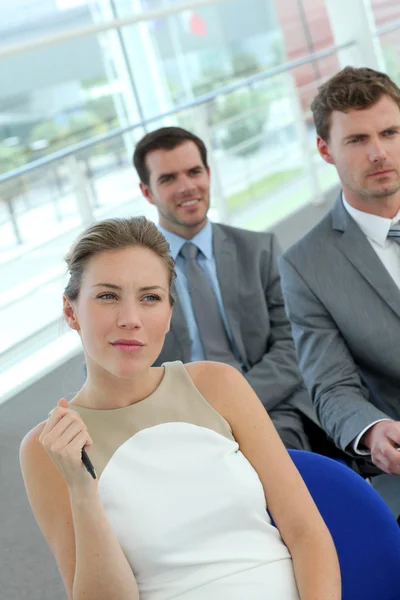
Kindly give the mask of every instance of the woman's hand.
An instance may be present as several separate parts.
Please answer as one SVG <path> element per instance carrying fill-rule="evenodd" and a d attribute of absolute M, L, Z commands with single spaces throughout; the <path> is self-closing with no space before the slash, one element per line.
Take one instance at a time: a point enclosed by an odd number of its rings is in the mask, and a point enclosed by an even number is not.
<path fill-rule="evenodd" d="M 69 408 L 69 404 L 65 399 L 61 399 L 55 409 L 51 412 L 48 420 L 39 438 L 41 444 L 55 464 L 66 482 L 70 490 L 79 487 L 93 485 L 95 482 L 87 471 L 82 461 L 82 448 L 87 448 L 93 444 L 86 427 L 82 419 L 78 413 Z"/>

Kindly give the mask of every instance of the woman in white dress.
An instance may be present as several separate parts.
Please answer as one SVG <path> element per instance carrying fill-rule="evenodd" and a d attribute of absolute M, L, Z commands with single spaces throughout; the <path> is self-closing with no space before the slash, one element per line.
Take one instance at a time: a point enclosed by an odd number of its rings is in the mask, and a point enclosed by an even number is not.
<path fill-rule="evenodd" d="M 109 220 L 92 225 L 78 238 L 67 257 L 70 279 L 64 294 L 64 316 L 69 326 L 81 336 L 87 367 L 87 381 L 70 402 L 61 399 L 47 420 L 28 433 L 21 445 L 21 465 L 28 497 L 35 517 L 55 557 L 70 600 L 284 600 L 338 600 L 342 597 L 339 568 L 333 540 L 264 408 L 243 376 L 231 366 L 211 362 L 167 363 L 161 367 L 151 367 L 160 352 L 171 320 L 173 300 L 170 290 L 175 271 L 167 243 L 155 225 L 143 218 Z M 91 476 L 81 460 L 84 447 L 95 469 L 96 478 Z M 266 507 L 277 525 L 272 524 Z"/>

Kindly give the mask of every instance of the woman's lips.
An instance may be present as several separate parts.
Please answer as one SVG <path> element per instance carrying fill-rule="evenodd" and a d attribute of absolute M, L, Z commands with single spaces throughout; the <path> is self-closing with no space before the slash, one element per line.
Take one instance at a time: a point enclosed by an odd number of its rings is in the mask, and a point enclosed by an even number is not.
<path fill-rule="evenodd" d="M 114 342 L 112 342 L 112 346 L 118 349 L 123 352 L 137 352 L 143 349 L 144 348 L 144 344 L 142 342 L 134 340 L 118 340 Z"/>

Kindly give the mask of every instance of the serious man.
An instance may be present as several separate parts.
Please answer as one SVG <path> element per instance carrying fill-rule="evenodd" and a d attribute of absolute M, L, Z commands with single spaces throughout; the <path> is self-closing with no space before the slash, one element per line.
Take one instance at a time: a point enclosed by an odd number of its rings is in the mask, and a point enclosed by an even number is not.
<path fill-rule="evenodd" d="M 291 321 L 301 370 L 323 427 L 340 448 L 356 455 L 370 456 L 372 481 L 397 517 L 400 513 L 400 428 L 400 110 L 400 89 L 385 74 L 366 68 L 347 67 L 322 86 L 312 105 L 317 134 L 318 149 L 322 158 L 337 169 L 342 189 L 332 210 L 313 230 L 286 252 L 280 263 L 283 290 L 288 314 Z"/>

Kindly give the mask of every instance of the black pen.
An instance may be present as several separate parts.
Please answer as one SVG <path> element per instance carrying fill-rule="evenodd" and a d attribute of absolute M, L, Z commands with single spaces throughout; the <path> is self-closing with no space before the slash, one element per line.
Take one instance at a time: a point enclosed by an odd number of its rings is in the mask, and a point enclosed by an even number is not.
<path fill-rule="evenodd" d="M 93 464 L 87 454 L 86 450 L 82 447 L 82 461 L 86 468 L 88 472 L 89 472 L 93 479 L 96 479 L 96 475 Z"/>

